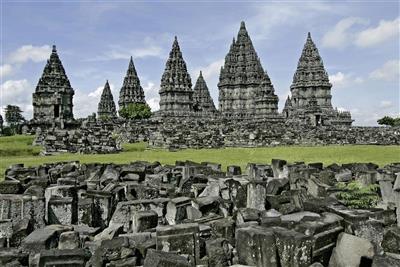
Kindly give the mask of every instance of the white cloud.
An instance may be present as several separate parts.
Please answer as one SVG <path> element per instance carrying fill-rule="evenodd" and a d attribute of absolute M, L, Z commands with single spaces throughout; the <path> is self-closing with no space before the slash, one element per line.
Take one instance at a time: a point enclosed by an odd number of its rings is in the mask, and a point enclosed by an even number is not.
<path fill-rule="evenodd" d="M 394 105 L 392 101 L 384 100 L 380 102 L 380 107 L 383 108 L 389 108 L 393 106 Z"/>
<path fill-rule="evenodd" d="M 28 45 L 24 45 L 19 48 L 15 51 L 10 54 L 8 58 L 9 62 L 14 63 L 24 63 L 30 60 L 34 62 L 41 62 L 47 60 L 51 51 L 51 49 L 49 45 L 38 46 Z"/>
<path fill-rule="evenodd" d="M 369 28 L 362 31 L 358 34 L 355 43 L 358 46 L 363 47 L 367 47 L 376 45 L 384 42 L 399 35 L 399 31 L 400 17 L 391 21 L 387 21 L 383 20 L 380 21 L 378 26 Z"/>
<path fill-rule="evenodd" d="M 332 75 L 329 75 L 329 79 L 332 84 L 334 88 L 345 88 L 355 84 L 359 84 L 364 82 L 364 79 L 361 77 L 355 77 L 355 75 L 351 73 L 346 74 L 340 71 Z"/>
<path fill-rule="evenodd" d="M 159 94 L 159 88 L 155 83 L 151 81 L 147 81 L 145 85 L 142 86 L 146 97 L 146 101 L 147 103 L 150 107 L 152 111 L 156 111 L 159 110 L 159 103 L 160 99 Z"/>
<path fill-rule="evenodd" d="M 150 98 L 148 101 L 147 99 L 147 103 L 150 107 L 152 111 L 156 111 L 160 109 L 159 104 L 160 99 L 157 95 L 157 97 Z"/>
<path fill-rule="evenodd" d="M 398 80 L 400 75 L 400 60 L 388 60 L 384 65 L 370 73 L 370 78 L 377 80 L 392 81 Z"/>
<path fill-rule="evenodd" d="M 0 77 L 3 78 L 9 75 L 13 72 L 13 67 L 9 64 L 5 64 L 0 66 Z"/>
<path fill-rule="evenodd" d="M 338 48 L 342 48 L 352 43 L 355 37 L 355 33 L 348 31 L 355 25 L 365 24 L 367 22 L 363 19 L 358 17 L 349 17 L 339 21 L 334 27 L 333 29 L 329 31 L 323 36 L 322 41 L 322 45 L 325 47 Z"/>
<path fill-rule="evenodd" d="M 16 105 L 20 107 L 24 112 L 24 117 L 28 118 L 32 117 L 32 112 L 33 108 L 31 104 L 32 98 L 33 89 L 30 83 L 25 79 L 20 80 L 8 80 L 3 83 L 0 87 L 1 111 L 3 113 L 4 108 L 8 105 Z"/>
<path fill-rule="evenodd" d="M 134 59 L 150 57 L 157 57 L 162 58 L 164 57 L 163 50 L 156 41 L 152 38 L 146 37 L 143 42 L 143 44 L 139 47 L 129 48 L 118 45 L 111 45 L 110 50 L 100 55 L 93 58 L 88 59 L 87 61 L 103 61 L 123 59 L 128 59 L 132 56 Z"/>

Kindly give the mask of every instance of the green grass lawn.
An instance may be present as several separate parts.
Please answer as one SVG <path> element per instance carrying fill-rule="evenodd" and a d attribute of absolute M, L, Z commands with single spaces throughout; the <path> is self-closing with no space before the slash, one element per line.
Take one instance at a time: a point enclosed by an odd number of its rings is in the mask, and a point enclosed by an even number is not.
<path fill-rule="evenodd" d="M 12 164 L 23 163 L 27 166 L 36 166 L 43 163 L 78 160 L 82 163 L 97 162 L 105 163 L 109 162 L 118 163 L 127 163 L 138 160 L 151 161 L 149 162 L 158 161 L 164 164 L 172 164 L 179 160 L 190 160 L 198 162 L 208 161 L 222 163 L 224 170 L 227 165 L 239 165 L 244 169 L 248 162 L 263 163 L 270 163 L 272 158 L 284 159 L 290 162 L 303 161 L 307 163 L 312 162 L 323 162 L 324 164 L 339 163 L 362 162 L 372 162 L 382 166 L 389 163 L 396 162 L 400 162 L 400 146 L 371 146 L 363 145 L 331 146 L 317 146 L 313 147 L 295 146 L 268 147 L 262 148 L 236 148 L 214 149 L 203 149 L 199 150 L 189 149 L 181 150 L 177 152 L 170 152 L 166 150 L 158 149 L 148 149 L 146 143 L 128 144 L 124 144 L 124 151 L 118 154 L 92 155 L 69 154 L 64 154 L 52 156 L 39 156 L 40 147 L 34 147 L 30 145 L 33 139 L 33 136 L 14 136 L 12 137 L 0 137 L 0 179 L 3 179 L 5 169 Z"/>

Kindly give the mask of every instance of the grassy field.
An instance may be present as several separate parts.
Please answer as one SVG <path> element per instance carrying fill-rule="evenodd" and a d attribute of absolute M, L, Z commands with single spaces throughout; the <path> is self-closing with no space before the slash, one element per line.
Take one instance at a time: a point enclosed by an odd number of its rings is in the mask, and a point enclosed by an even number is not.
<path fill-rule="evenodd" d="M 41 148 L 31 146 L 33 136 L 14 136 L 12 137 L 0 137 L 0 180 L 3 179 L 5 169 L 12 164 L 23 163 L 27 166 L 35 166 L 49 162 L 78 160 L 83 163 L 94 162 L 100 162 L 127 163 L 138 160 L 152 161 L 158 161 L 164 164 L 172 164 L 179 160 L 190 160 L 198 162 L 208 161 L 222 163 L 224 170 L 227 165 L 240 165 L 243 169 L 248 162 L 263 163 L 270 163 L 272 158 L 277 158 L 284 159 L 290 162 L 303 161 L 307 163 L 312 162 L 323 162 L 324 164 L 339 163 L 362 162 L 372 162 L 382 166 L 389 163 L 396 162 L 400 162 L 400 146 L 327 146 L 309 147 L 297 146 L 254 148 L 202 149 L 200 150 L 188 149 L 175 152 L 170 152 L 166 150 L 156 149 L 148 149 L 146 143 L 128 144 L 124 144 L 124 151 L 118 154 L 98 155 L 90 155 L 64 154 L 52 156 L 38 156 Z"/>

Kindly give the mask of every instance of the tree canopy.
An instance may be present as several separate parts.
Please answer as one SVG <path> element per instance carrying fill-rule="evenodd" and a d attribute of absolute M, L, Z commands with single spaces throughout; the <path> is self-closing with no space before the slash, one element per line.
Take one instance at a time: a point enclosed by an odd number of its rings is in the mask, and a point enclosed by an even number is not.
<path fill-rule="evenodd" d="M 380 119 L 377 121 L 379 125 L 383 125 L 395 127 L 396 126 L 400 126 L 400 117 L 394 118 L 393 118 L 389 116 L 384 116 L 384 117 Z"/>
<path fill-rule="evenodd" d="M 122 117 L 126 119 L 141 119 L 148 118 L 152 115 L 150 107 L 146 104 L 137 103 L 133 104 L 133 103 L 124 107 L 119 111 L 119 115 Z"/>
<path fill-rule="evenodd" d="M 19 125 L 20 124 L 25 121 L 25 119 L 22 114 L 23 111 L 21 110 L 19 106 L 9 105 L 7 105 L 5 109 L 5 119 L 7 123 L 11 126 Z"/>

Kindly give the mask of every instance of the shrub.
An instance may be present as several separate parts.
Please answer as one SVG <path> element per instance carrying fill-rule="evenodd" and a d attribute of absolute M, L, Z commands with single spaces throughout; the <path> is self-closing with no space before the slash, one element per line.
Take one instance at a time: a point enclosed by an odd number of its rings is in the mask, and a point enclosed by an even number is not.
<path fill-rule="evenodd" d="M 343 202 L 347 206 L 351 208 L 366 209 L 372 208 L 376 206 L 379 200 L 378 190 L 379 186 L 376 184 L 372 184 L 367 186 L 363 186 L 360 182 L 354 181 L 347 184 L 343 183 L 338 183 L 337 188 L 344 190 L 336 194 L 337 198 Z"/>
<path fill-rule="evenodd" d="M 119 112 L 120 116 L 126 119 L 143 119 L 148 118 L 152 115 L 150 107 L 146 104 L 137 103 L 133 104 L 133 103 L 127 106 L 123 107 Z"/>

